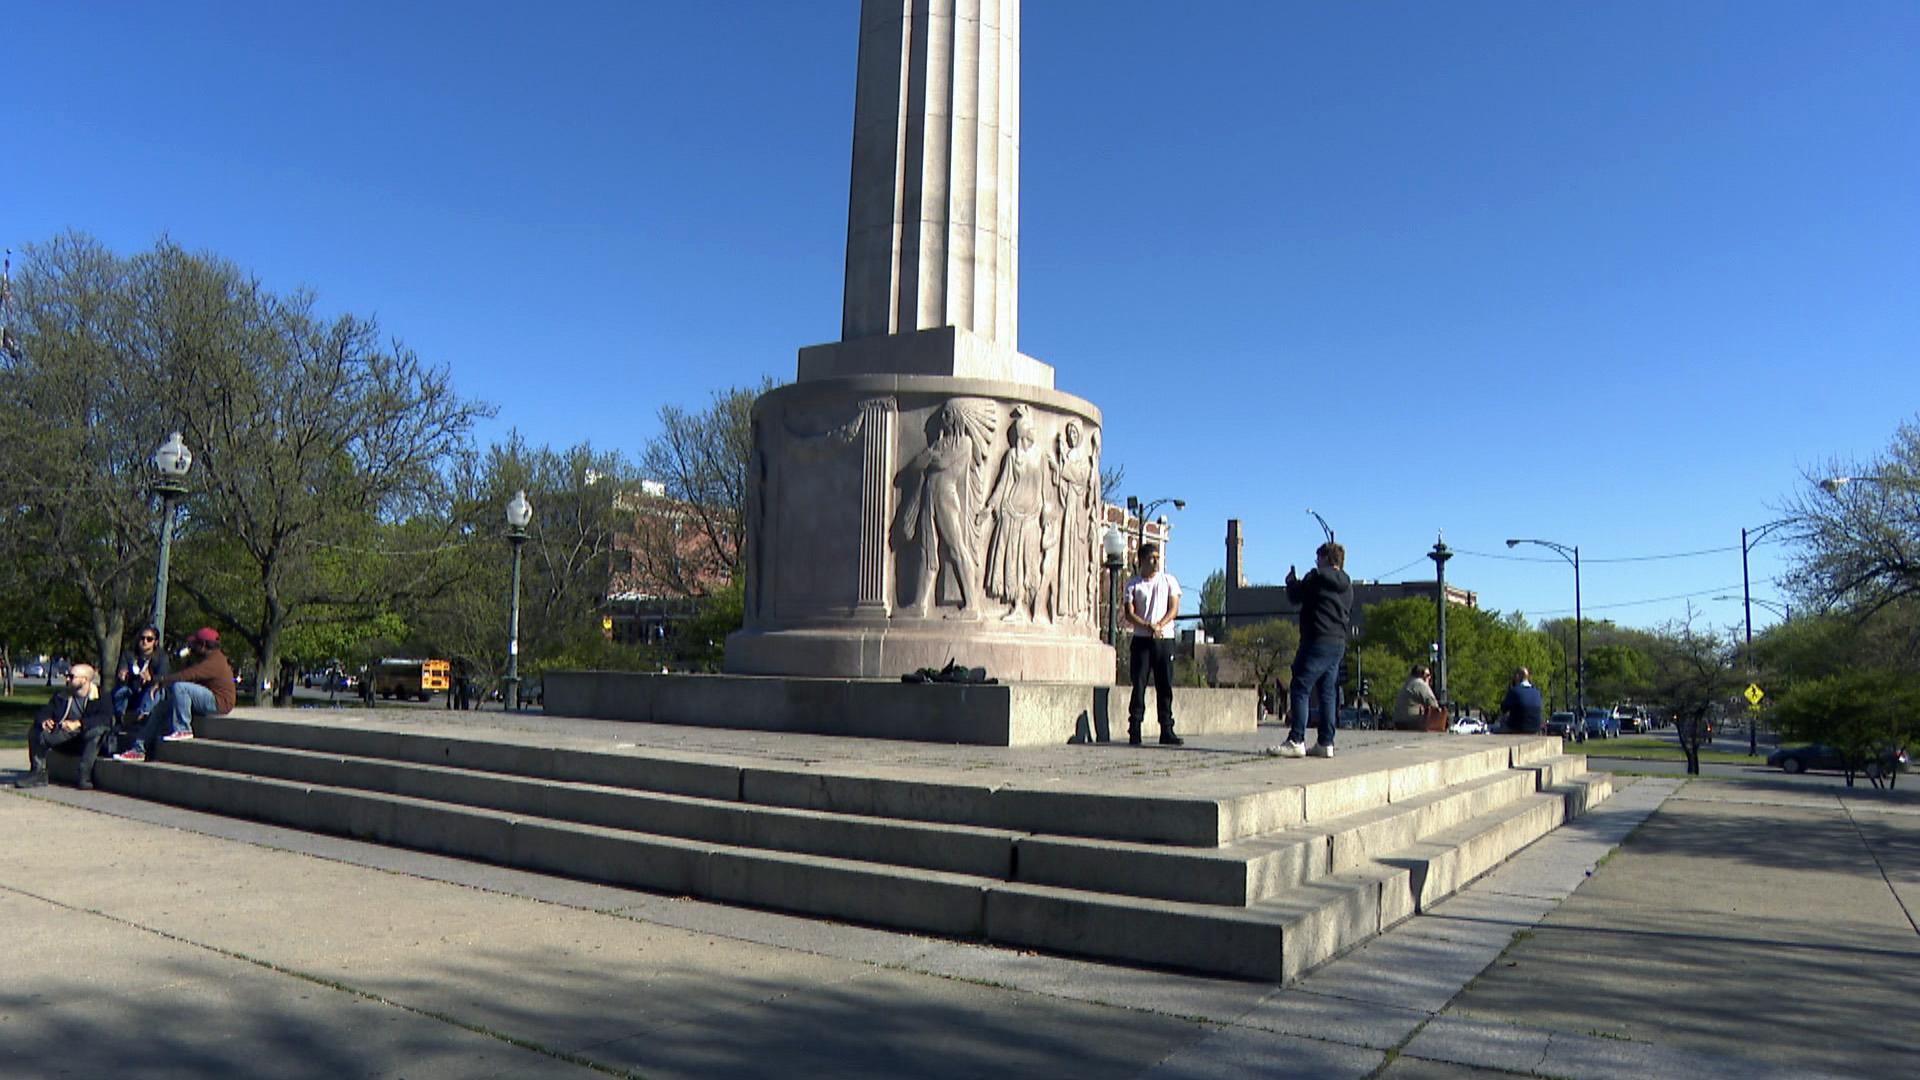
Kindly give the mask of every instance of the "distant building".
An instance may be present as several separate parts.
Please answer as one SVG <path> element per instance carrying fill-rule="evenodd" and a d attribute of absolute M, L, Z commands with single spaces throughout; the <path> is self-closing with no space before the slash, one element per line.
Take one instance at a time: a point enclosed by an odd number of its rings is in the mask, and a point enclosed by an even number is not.
<path fill-rule="evenodd" d="M 1273 618 L 1297 618 L 1299 606 L 1288 601 L 1284 585 L 1248 585 L 1243 558 L 1244 536 L 1238 519 L 1227 521 L 1225 623 L 1228 630 Z M 1433 579 L 1396 582 L 1363 581 L 1355 579 L 1354 615 L 1356 631 L 1363 629 L 1364 610 L 1367 606 L 1389 600 L 1416 598 L 1431 601 L 1435 595 L 1436 583 Z M 1448 583 L 1447 596 L 1449 602 L 1467 608 L 1477 608 L 1477 594 Z"/>

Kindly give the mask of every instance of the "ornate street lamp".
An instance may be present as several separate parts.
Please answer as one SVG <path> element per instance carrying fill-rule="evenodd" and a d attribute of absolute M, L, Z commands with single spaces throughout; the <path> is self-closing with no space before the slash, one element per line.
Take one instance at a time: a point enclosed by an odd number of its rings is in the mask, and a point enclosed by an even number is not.
<path fill-rule="evenodd" d="M 1537 539 L 1507 539 L 1506 544 L 1510 549 L 1521 544 L 1529 544 L 1544 547 L 1555 552 L 1573 566 L 1575 580 L 1576 618 L 1575 668 L 1576 680 L 1576 730 L 1584 734 L 1585 716 L 1583 628 L 1583 618 L 1581 612 L 1581 596 L 1579 550 L 1577 545 L 1569 547 L 1552 541 Z"/>
<path fill-rule="evenodd" d="M 512 551 L 509 630 L 506 674 L 503 679 L 504 689 L 503 696 L 505 708 L 511 712 L 519 708 L 519 684 L 518 665 L 521 561 L 521 547 L 528 538 L 526 527 L 532 518 L 532 509 L 522 489 L 508 503 L 505 512 L 508 528 L 507 535 Z"/>
<path fill-rule="evenodd" d="M 1118 649 L 1117 627 L 1118 576 L 1125 563 L 1127 545 L 1124 535 L 1118 527 L 1109 526 L 1102 539 L 1103 563 L 1107 573 L 1109 588 L 1109 606 L 1107 624 L 1107 641 Z"/>
<path fill-rule="evenodd" d="M 160 648 L 165 649 L 165 629 L 170 553 L 176 503 L 189 491 L 185 479 L 192 465 L 192 454 L 182 440 L 181 433 L 176 431 L 151 455 L 152 475 L 150 490 L 162 500 L 161 533 L 151 620 L 154 625 Z"/>
<path fill-rule="evenodd" d="M 1437 633 L 1433 648 L 1434 658 L 1435 694 L 1443 705 L 1448 704 L 1447 687 L 1447 655 L 1446 642 L 1447 598 L 1444 571 L 1445 564 L 1454 555 L 1444 543 L 1443 535 L 1437 534 L 1436 541 L 1428 556 L 1436 563 L 1436 603 Z"/>

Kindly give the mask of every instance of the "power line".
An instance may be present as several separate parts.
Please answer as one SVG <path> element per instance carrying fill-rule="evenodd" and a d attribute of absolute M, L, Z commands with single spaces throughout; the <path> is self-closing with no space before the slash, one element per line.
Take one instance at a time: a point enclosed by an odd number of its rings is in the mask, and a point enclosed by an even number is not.
<path fill-rule="evenodd" d="M 1741 589 L 1741 582 L 1692 592 L 1659 597 L 1617 602 L 1606 604 L 1591 604 L 1583 605 L 1584 610 L 1605 610 L 1646 605 L 1718 594 Z M 1534 613 L 1538 617 L 1574 614 L 1574 609 L 1558 609 Z"/>
<path fill-rule="evenodd" d="M 1740 550 L 1738 545 L 1720 547 L 1681 552 L 1611 558 L 1583 556 L 1581 561 L 1583 565 L 1609 563 L 1632 563 L 1687 558 L 1726 553 Z M 1565 559 L 1483 552 L 1460 549 L 1455 549 L 1455 554 L 1506 561 L 1562 563 Z"/>

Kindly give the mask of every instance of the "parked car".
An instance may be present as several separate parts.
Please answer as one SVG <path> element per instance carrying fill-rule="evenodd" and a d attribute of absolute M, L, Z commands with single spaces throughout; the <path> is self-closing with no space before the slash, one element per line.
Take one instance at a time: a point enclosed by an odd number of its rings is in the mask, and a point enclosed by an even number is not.
<path fill-rule="evenodd" d="M 1638 733 L 1648 729 L 1642 709 L 1638 706 L 1625 704 L 1615 706 L 1612 714 L 1617 733 Z"/>
<path fill-rule="evenodd" d="M 26 679 L 45 679 L 48 673 L 46 665 L 37 661 L 31 661 L 21 666 L 18 677 Z"/>
<path fill-rule="evenodd" d="M 1586 710 L 1584 722 L 1584 731 L 1587 738 L 1603 738 L 1618 737 L 1620 732 L 1618 724 L 1612 712 L 1603 708 L 1591 707 Z"/>
<path fill-rule="evenodd" d="M 1564 738 L 1570 737 L 1575 734 L 1576 720 L 1575 713 L 1563 711 L 1552 713 L 1543 726 L 1543 733 Z"/>
<path fill-rule="evenodd" d="M 1477 717 L 1465 716 L 1451 722 L 1447 730 L 1452 734 L 1487 734 L 1489 729 L 1485 721 Z"/>
<path fill-rule="evenodd" d="M 1777 767 L 1790 774 L 1813 770 L 1844 771 L 1846 766 L 1844 755 L 1836 748 L 1823 744 L 1816 743 L 1777 749 L 1767 757 L 1768 767 Z M 1898 770 L 1907 770 L 1911 765 L 1908 753 L 1903 747 L 1887 750 L 1864 763 L 1858 771 L 1871 779 Z"/>

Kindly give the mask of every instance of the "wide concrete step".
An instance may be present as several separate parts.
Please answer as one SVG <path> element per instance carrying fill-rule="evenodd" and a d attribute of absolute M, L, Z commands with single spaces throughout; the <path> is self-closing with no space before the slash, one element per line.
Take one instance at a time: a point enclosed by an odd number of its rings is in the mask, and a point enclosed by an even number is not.
<path fill-rule="evenodd" d="M 999 878 L 1012 877 L 1019 832 L 758 805 L 731 800 L 658 793 L 595 784 L 541 780 L 440 766 L 273 747 L 236 744 L 199 738 L 167 746 L 166 763 L 370 792 L 689 840 L 841 858 Z"/>
<path fill-rule="evenodd" d="M 626 747 L 563 750 L 534 743 L 539 733 L 496 731 L 478 736 L 447 727 L 228 717 L 202 720 L 194 741 L 166 744 L 149 764 L 101 762 L 95 777 L 100 788 L 222 814 L 620 886 L 1100 959 L 1287 981 L 1440 899 L 1611 791 L 1607 776 L 1586 774 L 1584 758 L 1561 755 L 1556 740 L 1418 742 L 1377 754 L 1294 762 L 1230 759 L 1223 766 L 1233 781 L 1139 790 L 1076 790 L 969 781 L 963 772 L 893 772 Z"/>

